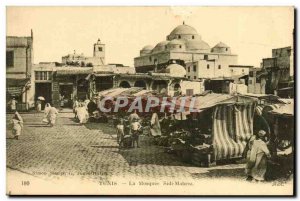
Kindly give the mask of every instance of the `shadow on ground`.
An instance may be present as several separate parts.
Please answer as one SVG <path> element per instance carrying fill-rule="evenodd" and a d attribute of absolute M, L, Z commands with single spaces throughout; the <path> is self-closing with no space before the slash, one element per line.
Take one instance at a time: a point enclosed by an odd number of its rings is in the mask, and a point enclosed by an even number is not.
<path fill-rule="evenodd" d="M 153 139 L 152 137 L 144 136 L 140 136 L 140 148 L 128 148 L 124 149 L 124 148 L 118 150 L 117 153 L 121 155 L 127 162 L 130 166 L 134 166 L 138 165 L 149 164 L 167 166 L 192 166 L 192 165 L 182 162 L 181 162 L 179 158 L 174 155 L 170 154 L 166 152 L 164 147 L 153 145 Z"/>
<path fill-rule="evenodd" d="M 233 179 L 240 178 L 244 178 L 245 176 L 245 169 L 243 168 L 235 168 L 225 169 L 221 169 L 217 168 L 219 169 L 208 169 L 206 173 L 192 173 L 191 175 L 195 178 L 199 179 L 200 178 L 229 178 Z"/>

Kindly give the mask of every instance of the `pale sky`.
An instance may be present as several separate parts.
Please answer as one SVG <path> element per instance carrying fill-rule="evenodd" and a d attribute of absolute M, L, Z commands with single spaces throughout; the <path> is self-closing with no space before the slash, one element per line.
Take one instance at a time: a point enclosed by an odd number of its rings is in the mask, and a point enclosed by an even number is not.
<path fill-rule="evenodd" d="M 106 46 L 106 63 L 121 63 L 125 65 L 133 66 L 134 58 L 139 56 L 139 50 L 146 45 L 155 45 L 159 42 L 165 40 L 168 34 L 183 21 L 197 30 L 202 39 L 212 47 L 221 41 L 230 46 L 233 53 L 238 55 L 238 63 L 242 65 L 253 65 L 258 67 L 262 58 L 271 57 L 271 48 L 291 46 L 292 42 L 292 35 L 294 24 L 293 7 L 7 7 L 7 36 L 30 36 L 30 29 L 33 29 L 34 39 L 34 63 L 49 61 L 56 61 L 61 62 L 61 57 L 76 50 L 77 53 L 82 53 L 86 56 L 93 56 L 93 45 L 99 37 Z"/>

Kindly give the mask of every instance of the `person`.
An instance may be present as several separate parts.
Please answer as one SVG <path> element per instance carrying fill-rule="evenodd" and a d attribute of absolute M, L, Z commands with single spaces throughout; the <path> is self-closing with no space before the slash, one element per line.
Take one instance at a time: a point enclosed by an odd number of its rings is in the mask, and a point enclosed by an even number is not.
<path fill-rule="evenodd" d="M 47 118 L 49 111 L 51 107 L 50 103 L 46 103 L 45 105 L 44 112 L 44 116 L 42 122 L 47 123 L 49 123 Z"/>
<path fill-rule="evenodd" d="M 244 150 L 242 155 L 243 155 L 244 159 L 245 157 L 248 162 L 250 159 L 251 150 L 253 145 L 254 140 L 258 139 L 257 138 L 256 135 L 252 135 L 249 139 Z M 251 163 L 246 163 L 245 172 L 247 176 L 247 181 L 250 181 L 254 178 L 251 175 Z"/>
<path fill-rule="evenodd" d="M 96 102 L 95 99 L 92 99 L 87 105 L 88 112 L 91 116 L 93 112 L 97 110 L 97 104 L 94 102 Z"/>
<path fill-rule="evenodd" d="M 52 128 L 54 126 L 56 122 L 56 118 L 58 113 L 57 109 L 55 107 L 51 107 L 51 106 L 47 108 L 47 115 L 48 125 L 49 123 Z"/>
<path fill-rule="evenodd" d="M 119 120 L 119 121 L 116 127 L 117 131 L 117 141 L 119 145 L 119 146 L 123 146 L 122 141 L 123 143 L 124 134 L 125 136 L 124 129 L 125 129 L 124 126 L 125 126 L 124 123 L 124 119 L 121 117 Z"/>
<path fill-rule="evenodd" d="M 14 99 L 16 98 L 12 98 L 10 106 L 11 111 L 16 111 L 17 101 Z"/>
<path fill-rule="evenodd" d="M 135 144 L 136 144 L 136 147 L 139 148 L 140 148 L 139 143 L 139 133 L 141 128 L 141 124 L 139 123 L 138 119 L 134 119 L 132 123 L 130 125 L 131 128 L 130 131 L 132 138 L 132 147 L 135 148 Z"/>
<path fill-rule="evenodd" d="M 77 115 L 78 119 L 81 124 L 86 123 L 88 121 L 89 115 L 86 108 L 84 103 L 80 103 L 78 108 L 76 110 Z"/>
<path fill-rule="evenodd" d="M 258 132 L 257 139 L 253 140 L 253 144 L 251 148 L 250 156 L 247 162 L 247 168 L 248 176 L 252 177 L 255 181 L 264 181 L 265 179 L 265 175 L 267 167 L 267 158 L 270 158 L 271 156 L 266 143 L 266 133 L 263 129 Z"/>
<path fill-rule="evenodd" d="M 130 114 L 128 118 L 130 126 L 131 124 L 132 123 L 137 120 L 138 121 L 140 121 L 141 120 L 139 116 L 136 111 L 135 109 L 132 114 Z"/>
<path fill-rule="evenodd" d="M 42 104 L 40 103 L 42 103 L 41 100 L 37 100 L 36 105 L 36 110 L 37 112 L 41 112 L 41 110 Z"/>
<path fill-rule="evenodd" d="M 79 107 L 79 103 L 77 99 L 78 98 L 74 98 L 73 108 L 73 112 L 75 116 L 74 118 L 77 119 L 78 118 L 77 115 L 77 108 Z"/>
<path fill-rule="evenodd" d="M 90 101 L 87 97 L 84 101 L 84 105 L 86 108 L 87 109 L 88 109 L 88 105 Z"/>
<path fill-rule="evenodd" d="M 161 136 L 162 132 L 161 134 L 161 128 L 158 116 L 156 112 L 155 111 L 152 115 L 152 117 L 150 123 L 150 131 L 152 135 L 152 136 L 156 137 L 157 136 Z"/>
<path fill-rule="evenodd" d="M 59 100 L 60 98 L 60 106 L 63 107 L 64 107 L 64 96 L 65 95 L 61 94 Z"/>
<path fill-rule="evenodd" d="M 13 125 L 12 132 L 14 136 L 15 137 L 13 138 L 18 140 L 23 128 L 23 120 L 19 113 L 16 111 L 13 118 L 12 118 L 11 122 Z"/>

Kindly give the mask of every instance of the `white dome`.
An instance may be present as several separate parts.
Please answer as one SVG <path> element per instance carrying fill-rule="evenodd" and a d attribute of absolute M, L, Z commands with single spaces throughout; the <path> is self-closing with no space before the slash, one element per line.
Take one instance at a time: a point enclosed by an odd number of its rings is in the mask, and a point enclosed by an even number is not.
<path fill-rule="evenodd" d="M 212 48 L 211 52 L 218 53 L 231 54 L 231 48 L 229 46 L 222 42 L 220 42 L 217 44 Z"/>
<path fill-rule="evenodd" d="M 153 52 L 157 52 L 166 50 L 166 47 L 169 42 L 170 41 L 163 41 L 161 42 L 160 42 L 154 47 Z"/>
<path fill-rule="evenodd" d="M 144 47 L 143 47 L 141 51 L 140 49 L 140 55 L 143 56 L 149 54 L 151 54 L 153 47 L 154 46 L 148 45 Z"/>
<path fill-rule="evenodd" d="M 186 73 L 186 71 L 184 67 L 178 64 L 172 64 L 168 65 L 165 71 L 170 74 L 171 77 L 185 77 Z"/>
<path fill-rule="evenodd" d="M 145 46 L 141 49 L 144 51 L 152 51 L 152 50 L 154 47 L 150 45 L 146 45 L 148 46 Z"/>
<path fill-rule="evenodd" d="M 192 27 L 188 25 L 182 24 L 184 25 L 180 25 L 173 29 L 173 31 L 169 34 L 172 35 L 198 35 L 198 33 L 195 28 Z"/>
<path fill-rule="evenodd" d="M 198 39 L 196 40 L 187 40 L 186 44 L 186 48 L 189 50 L 209 50 L 210 48 L 210 47 L 205 41 Z"/>
<path fill-rule="evenodd" d="M 174 39 L 167 44 L 169 45 L 185 45 L 185 41 L 176 39 Z"/>
<path fill-rule="evenodd" d="M 183 24 L 178 26 L 167 36 L 167 40 L 180 39 L 201 39 L 201 37 L 196 30 L 196 29 L 188 25 Z"/>

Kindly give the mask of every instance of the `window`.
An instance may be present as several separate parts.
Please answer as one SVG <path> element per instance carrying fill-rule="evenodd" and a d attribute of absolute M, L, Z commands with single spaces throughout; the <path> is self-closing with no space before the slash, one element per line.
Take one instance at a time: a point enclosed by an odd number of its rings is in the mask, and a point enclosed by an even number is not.
<path fill-rule="evenodd" d="M 182 36 L 178 35 L 178 39 L 181 39 L 181 37 Z"/>
<path fill-rule="evenodd" d="M 36 71 L 35 74 L 35 80 L 40 80 L 38 81 L 45 80 L 51 80 L 52 78 L 52 72 L 48 71 Z"/>
<path fill-rule="evenodd" d="M 188 76 L 188 79 L 190 79 L 190 76 Z"/>
<path fill-rule="evenodd" d="M 254 74 L 253 71 L 250 71 L 249 74 L 250 77 L 253 77 Z"/>
<path fill-rule="evenodd" d="M 231 73 L 232 72 L 235 70 L 231 69 Z"/>
<path fill-rule="evenodd" d="M 249 80 L 249 84 L 251 85 L 252 84 L 252 80 Z"/>
<path fill-rule="evenodd" d="M 208 55 L 204 55 L 204 60 L 208 60 Z"/>
<path fill-rule="evenodd" d="M 218 65 L 218 69 L 221 69 L 221 65 Z"/>
<path fill-rule="evenodd" d="M 190 72 L 190 67 L 188 67 L 188 72 Z"/>
<path fill-rule="evenodd" d="M 194 95 L 193 90 L 194 89 L 186 89 L 186 94 L 187 96 L 191 96 Z"/>
<path fill-rule="evenodd" d="M 207 63 L 207 69 L 211 68 L 210 67 L 209 63 L 208 65 Z"/>
<path fill-rule="evenodd" d="M 98 51 L 102 51 L 103 50 L 102 47 L 98 47 Z"/>
<path fill-rule="evenodd" d="M 197 66 L 195 65 L 193 65 L 193 71 L 196 72 L 197 70 Z"/>
<path fill-rule="evenodd" d="M 227 48 L 224 50 L 228 51 L 228 48 Z"/>
<path fill-rule="evenodd" d="M 6 51 L 6 66 L 9 67 L 14 67 L 14 52 L 12 51 Z"/>
<path fill-rule="evenodd" d="M 196 75 L 195 77 L 194 75 L 194 79 L 197 79 Z"/>
<path fill-rule="evenodd" d="M 151 63 L 152 61 L 152 57 L 150 55 L 149 60 Z"/>
<path fill-rule="evenodd" d="M 194 35 L 193 34 L 192 39 L 194 39 Z"/>
<path fill-rule="evenodd" d="M 180 46 L 179 44 L 179 48 L 182 48 L 181 44 Z"/>
<path fill-rule="evenodd" d="M 244 69 L 242 69 L 242 73 L 244 73 Z"/>

